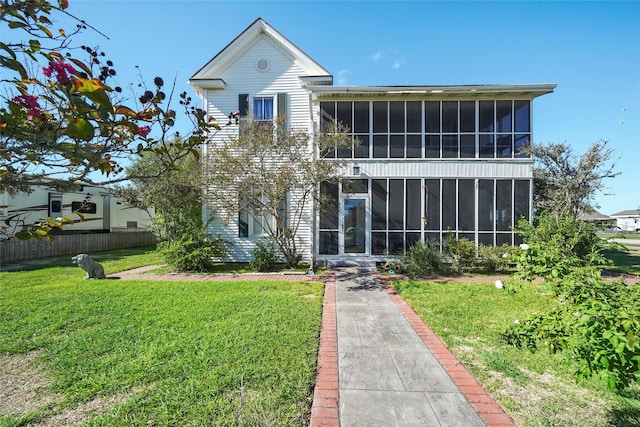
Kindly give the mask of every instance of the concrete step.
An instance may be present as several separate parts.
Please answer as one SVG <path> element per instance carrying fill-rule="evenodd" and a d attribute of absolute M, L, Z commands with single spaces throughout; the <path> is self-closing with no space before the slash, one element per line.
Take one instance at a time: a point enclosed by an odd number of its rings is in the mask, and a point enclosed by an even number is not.
<path fill-rule="evenodd" d="M 376 263 L 374 260 L 359 258 L 342 258 L 344 259 L 327 260 L 327 266 L 329 269 L 348 268 L 370 269 L 375 270 L 376 268 Z"/>

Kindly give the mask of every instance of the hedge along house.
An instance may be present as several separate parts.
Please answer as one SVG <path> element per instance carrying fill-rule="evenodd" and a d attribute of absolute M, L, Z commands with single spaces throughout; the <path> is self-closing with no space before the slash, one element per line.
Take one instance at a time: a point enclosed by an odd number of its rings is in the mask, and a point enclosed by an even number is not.
<path fill-rule="evenodd" d="M 337 183 L 321 183 L 318 189 L 332 202 L 322 210 L 310 205 L 306 223 L 297 235 L 307 258 L 326 263 L 350 259 L 377 261 L 400 255 L 419 240 L 442 242 L 448 233 L 484 245 L 519 244 L 511 228 L 520 217 L 532 218 L 532 159 L 521 152 L 532 140 L 532 100 L 553 91 L 555 84 L 435 86 L 334 86 L 332 75 L 262 19 L 258 19 L 190 78 L 190 83 L 202 99 L 205 111 L 219 122 L 226 122 L 229 112 L 240 111 L 240 116 L 260 120 L 271 120 L 280 115 L 286 115 L 289 126 L 303 127 L 311 133 L 334 119 L 347 125 L 354 140 L 353 148 L 313 154 L 327 158 L 348 160 L 343 179 Z M 237 223 L 214 222 L 208 230 L 233 244 L 231 255 L 235 261 L 251 261 L 251 249 L 260 238 L 259 218 L 247 219 L 239 212 Z M 212 143 L 220 143 L 231 132 L 238 132 L 238 126 L 229 126 L 214 136 Z M 205 206 L 203 213 L 205 220 L 212 215 Z"/>

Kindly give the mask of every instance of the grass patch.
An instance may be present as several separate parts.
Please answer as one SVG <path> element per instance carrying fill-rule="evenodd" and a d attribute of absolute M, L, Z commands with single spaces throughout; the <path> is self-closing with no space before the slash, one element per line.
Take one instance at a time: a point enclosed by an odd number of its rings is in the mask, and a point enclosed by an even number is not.
<path fill-rule="evenodd" d="M 443 340 L 455 355 L 514 419 L 520 427 L 535 426 L 640 426 L 640 387 L 635 386 L 619 394 L 610 393 L 604 384 L 594 380 L 576 384 L 573 374 L 575 368 L 566 362 L 563 354 L 551 354 L 544 349 L 534 353 L 507 345 L 499 339 L 499 334 L 515 321 L 522 321 L 532 314 L 545 310 L 554 303 L 537 284 L 525 284 L 522 290 L 515 295 L 496 289 L 493 283 L 471 283 L 451 282 L 441 283 L 405 280 L 394 282 L 393 286 L 403 298 Z"/>
<path fill-rule="evenodd" d="M 613 266 L 607 269 L 620 273 L 640 276 L 640 245 L 625 242 L 620 244 L 620 247 L 618 248 L 605 251 L 604 256 L 613 262 Z"/>
<path fill-rule="evenodd" d="M 607 268 L 612 271 L 620 273 L 640 276 L 640 246 L 635 250 L 631 249 L 625 250 L 611 250 L 605 251 L 604 256 L 613 262 L 613 266 Z"/>
<path fill-rule="evenodd" d="M 0 426 L 20 425 L 102 399 L 120 396 L 111 406 L 85 420 L 87 426 L 170 425 L 261 425 L 300 426 L 307 422 L 315 376 L 322 304 L 323 284 L 316 282 L 156 282 L 146 281 L 84 280 L 84 270 L 74 266 L 54 266 L 28 271 L 0 273 L 0 356 L 33 354 L 36 350 L 38 363 L 51 379 L 49 393 L 58 396 L 53 407 L 25 414 L 0 413 Z M 96 256 L 110 273 L 143 265 L 156 255 L 142 251 L 139 255 Z"/>

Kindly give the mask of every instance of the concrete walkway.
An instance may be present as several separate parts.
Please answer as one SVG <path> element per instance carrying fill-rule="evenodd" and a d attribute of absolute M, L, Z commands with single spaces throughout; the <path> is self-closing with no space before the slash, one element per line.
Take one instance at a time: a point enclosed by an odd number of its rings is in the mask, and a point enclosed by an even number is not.
<path fill-rule="evenodd" d="M 386 286 L 373 274 L 352 269 L 336 271 L 335 282 L 327 284 L 321 338 L 318 379 L 315 392 L 311 421 L 311 427 L 326 426 L 356 427 L 365 426 L 429 426 L 449 427 L 514 426 L 513 422 L 432 332 L 390 287 Z"/>

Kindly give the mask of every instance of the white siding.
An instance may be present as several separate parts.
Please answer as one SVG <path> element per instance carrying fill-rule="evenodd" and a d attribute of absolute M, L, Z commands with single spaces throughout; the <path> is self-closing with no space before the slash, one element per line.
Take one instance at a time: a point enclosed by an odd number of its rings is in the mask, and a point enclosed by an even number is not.
<path fill-rule="evenodd" d="M 360 168 L 363 177 L 395 177 L 418 178 L 434 177 L 449 178 L 517 178 L 527 179 L 532 178 L 532 167 L 530 162 L 506 161 L 485 161 L 481 160 L 459 161 L 441 161 L 437 160 L 429 161 L 422 160 L 418 161 L 406 159 L 398 160 L 386 160 L 376 161 L 363 159 L 350 164 L 345 176 L 350 175 L 351 166 L 356 163 Z"/>
<path fill-rule="evenodd" d="M 279 92 L 287 92 L 289 96 L 289 122 L 292 126 L 310 128 L 311 124 L 311 118 L 308 92 L 301 86 L 299 77 L 307 74 L 296 61 L 280 49 L 276 47 L 265 37 L 260 37 L 242 56 L 232 63 L 226 71 L 220 76 L 226 83 L 226 88 L 222 90 L 207 90 L 205 97 L 207 112 L 217 119 L 219 123 L 224 124 L 229 113 L 238 110 L 238 95 L 244 93 L 250 94 L 250 96 L 274 96 Z M 261 72 L 256 69 L 256 62 L 264 57 L 270 61 L 269 71 Z"/>
<path fill-rule="evenodd" d="M 229 113 L 238 110 L 238 94 L 248 94 L 252 97 L 257 96 L 275 96 L 283 91 L 288 94 L 288 120 L 291 127 L 302 128 L 312 131 L 312 124 L 308 91 L 300 85 L 300 77 L 308 74 L 301 64 L 285 51 L 277 46 L 267 37 L 262 35 L 218 77 L 225 81 L 227 87 L 223 90 L 207 90 L 204 95 L 205 109 L 221 125 L 226 124 Z M 211 235 L 219 237 L 231 243 L 232 247 L 228 259 L 240 262 L 247 262 L 252 260 L 251 250 L 260 237 L 238 237 L 237 215 L 231 215 L 231 219 L 227 225 L 217 222 L 211 223 L 208 229 Z M 298 229 L 297 246 L 307 261 L 311 259 L 312 225 L 311 202 Z M 225 128 L 215 136 L 214 141 L 219 141 L 227 135 L 237 134 L 237 126 L 233 125 Z M 256 62 L 260 59 L 268 59 L 271 67 L 265 72 L 261 72 L 256 69 Z M 205 220 L 211 215 L 205 207 L 203 211 Z M 290 196 L 290 202 L 295 204 L 296 196 Z"/>

